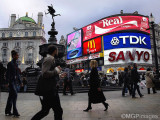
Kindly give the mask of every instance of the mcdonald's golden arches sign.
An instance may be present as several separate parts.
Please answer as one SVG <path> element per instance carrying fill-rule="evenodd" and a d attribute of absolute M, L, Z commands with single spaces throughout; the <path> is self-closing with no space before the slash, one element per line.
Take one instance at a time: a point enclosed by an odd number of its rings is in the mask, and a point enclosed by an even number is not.
<path fill-rule="evenodd" d="M 88 53 L 87 54 L 87 49 L 89 49 L 89 54 L 94 53 L 101 52 L 101 37 L 97 37 L 99 38 L 92 39 L 83 43 L 83 55 L 87 55 Z"/>

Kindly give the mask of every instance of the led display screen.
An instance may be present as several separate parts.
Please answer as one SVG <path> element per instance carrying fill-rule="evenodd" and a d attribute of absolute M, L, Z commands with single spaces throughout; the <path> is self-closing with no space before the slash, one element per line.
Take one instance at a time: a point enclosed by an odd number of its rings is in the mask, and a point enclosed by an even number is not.
<path fill-rule="evenodd" d="M 138 33 L 119 33 L 115 34 L 103 36 L 104 44 L 104 50 L 112 49 L 123 48 L 144 48 L 151 49 L 150 36 L 146 34 Z"/>
<path fill-rule="evenodd" d="M 76 31 L 72 33 L 67 36 L 67 59 L 77 58 L 78 57 L 82 56 L 82 50 L 81 46 L 82 48 L 81 35 L 81 30 L 77 30 L 79 31 Z"/>
<path fill-rule="evenodd" d="M 93 53 L 101 52 L 101 37 L 97 37 L 99 38 L 92 39 L 88 41 L 84 42 L 83 43 L 83 55 L 85 55 Z M 89 51 L 87 51 L 88 48 Z"/>
<path fill-rule="evenodd" d="M 149 26 L 149 19 L 148 17 L 140 16 L 127 15 L 125 16 L 121 16 L 109 17 L 98 21 L 91 24 L 87 26 L 82 28 L 83 30 L 83 41 L 85 41 L 102 35 L 113 32 L 124 30 L 137 30 L 142 31 L 148 33 L 150 33 Z"/>

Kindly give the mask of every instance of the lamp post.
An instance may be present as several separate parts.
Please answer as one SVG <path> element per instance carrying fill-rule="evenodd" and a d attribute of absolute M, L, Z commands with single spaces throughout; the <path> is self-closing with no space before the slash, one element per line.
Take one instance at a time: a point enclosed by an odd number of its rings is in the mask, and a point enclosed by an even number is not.
<path fill-rule="evenodd" d="M 89 56 L 88 57 L 87 63 L 88 67 L 88 74 L 89 72 L 89 59 L 90 53 L 89 55 L 90 52 L 89 53 L 89 48 L 87 48 L 87 53 Z"/>
<path fill-rule="evenodd" d="M 154 49 L 155 61 L 156 72 L 156 76 L 159 76 L 159 69 L 158 62 L 157 53 L 156 44 L 155 35 L 155 31 L 154 26 L 155 26 L 154 22 L 154 18 L 152 14 L 152 12 L 149 19 L 149 20 L 151 24 L 151 27 L 153 39 L 153 45 Z"/>

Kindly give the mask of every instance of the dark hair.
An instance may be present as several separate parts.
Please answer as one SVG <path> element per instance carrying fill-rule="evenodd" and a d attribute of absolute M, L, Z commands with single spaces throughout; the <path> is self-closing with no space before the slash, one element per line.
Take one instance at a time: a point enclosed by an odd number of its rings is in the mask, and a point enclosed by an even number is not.
<path fill-rule="evenodd" d="M 66 68 L 70 68 L 70 65 L 68 64 L 67 63 Z"/>
<path fill-rule="evenodd" d="M 13 50 L 12 49 L 11 54 L 13 59 L 13 56 L 17 55 L 19 53 L 17 51 Z"/>
<path fill-rule="evenodd" d="M 127 72 L 128 70 L 127 66 L 126 68 L 125 66 L 124 71 Z"/>
<path fill-rule="evenodd" d="M 151 68 L 147 68 L 147 71 L 151 71 Z"/>
<path fill-rule="evenodd" d="M 136 65 L 138 64 L 136 63 L 135 64 L 134 62 L 133 67 L 138 67 Z"/>
<path fill-rule="evenodd" d="M 128 65 L 128 69 L 131 69 L 131 65 Z"/>
<path fill-rule="evenodd" d="M 48 54 L 50 54 L 51 55 L 56 49 L 57 51 L 57 47 L 53 45 L 49 45 L 48 48 Z"/>

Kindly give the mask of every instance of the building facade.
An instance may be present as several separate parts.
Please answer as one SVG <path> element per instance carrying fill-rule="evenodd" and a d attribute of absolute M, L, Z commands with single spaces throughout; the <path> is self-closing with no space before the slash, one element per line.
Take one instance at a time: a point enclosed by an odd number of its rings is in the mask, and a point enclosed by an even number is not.
<path fill-rule="evenodd" d="M 159 67 L 160 69 L 160 24 L 155 24 L 155 38 L 156 42 L 157 54 Z M 150 34 L 151 39 L 151 43 L 152 57 L 152 64 L 153 62 L 152 66 L 155 66 L 155 57 L 154 52 L 153 41 L 153 37 L 152 33 L 153 34 L 151 29 L 151 36 Z"/>
<path fill-rule="evenodd" d="M 0 60 L 3 64 L 5 67 L 10 60 L 11 62 L 11 52 L 12 50 L 16 50 L 19 54 L 19 58 L 18 62 L 19 66 L 21 69 L 21 71 L 26 70 L 24 69 L 30 66 L 38 67 L 36 65 L 36 64 L 41 58 L 41 56 L 39 54 L 39 45 L 46 43 L 44 27 L 43 22 L 43 13 L 41 12 L 38 13 L 38 19 L 36 23 L 35 20 L 30 17 L 28 17 L 28 13 L 26 13 L 26 16 L 18 18 L 17 20 L 16 15 L 17 14 L 12 14 L 11 17 L 10 24 L 9 28 L 0 28 Z"/>

